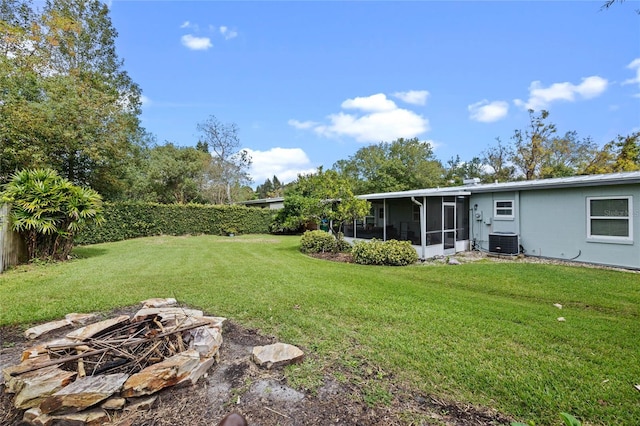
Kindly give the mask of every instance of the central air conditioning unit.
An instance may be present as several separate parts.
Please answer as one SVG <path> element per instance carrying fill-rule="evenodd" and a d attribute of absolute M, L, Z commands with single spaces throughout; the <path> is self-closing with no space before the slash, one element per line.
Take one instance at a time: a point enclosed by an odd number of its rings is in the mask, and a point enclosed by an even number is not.
<path fill-rule="evenodd" d="M 515 255 L 519 254 L 519 236 L 514 233 L 504 233 L 496 232 L 489 234 L 489 252 L 494 253 L 500 254 Z"/>

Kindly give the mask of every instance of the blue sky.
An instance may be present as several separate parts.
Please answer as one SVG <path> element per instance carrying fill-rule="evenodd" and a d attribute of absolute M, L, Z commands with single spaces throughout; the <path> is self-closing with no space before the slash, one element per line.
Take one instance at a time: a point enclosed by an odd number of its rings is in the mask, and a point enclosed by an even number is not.
<path fill-rule="evenodd" d="M 162 142 L 169 141 L 182 146 L 194 146 L 198 140 L 196 125 L 214 114 L 220 121 L 237 123 L 241 144 L 251 153 L 254 185 L 275 174 L 285 183 L 320 166 L 329 168 L 338 160 L 347 158 L 364 146 L 401 137 L 417 137 L 433 144 L 436 156 L 444 162 L 458 154 L 463 161 L 479 155 L 499 137 L 505 142 L 528 122 L 527 108 L 550 110 L 550 119 L 562 133 L 573 130 L 601 145 L 618 136 L 640 131 L 640 28 L 639 1 L 628 1 L 601 12 L 602 1 L 532 2 L 303 2 L 115 1 L 110 2 L 112 21 L 118 32 L 117 49 L 127 71 L 143 90 L 142 125 Z"/>

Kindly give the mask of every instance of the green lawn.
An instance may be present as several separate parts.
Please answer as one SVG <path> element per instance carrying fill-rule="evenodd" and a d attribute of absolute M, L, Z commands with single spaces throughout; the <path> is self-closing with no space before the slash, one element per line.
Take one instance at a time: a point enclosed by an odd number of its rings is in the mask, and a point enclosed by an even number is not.
<path fill-rule="evenodd" d="M 69 312 L 102 311 L 133 304 L 150 297 L 175 297 L 180 301 L 274 335 L 282 341 L 301 346 L 312 354 L 304 366 L 287 370 L 291 382 L 312 388 L 323 370 L 335 372 L 339 381 L 360 377 L 366 400 L 377 404 L 388 401 L 389 381 L 446 399 L 490 407 L 521 420 L 533 420 L 538 424 L 559 424 L 558 412 L 566 411 L 591 424 L 640 424 L 640 393 L 633 386 L 640 382 L 640 276 L 633 273 L 537 264 L 481 262 L 456 266 L 375 267 L 333 263 L 310 258 L 298 252 L 299 237 L 245 236 L 236 238 L 200 236 L 196 237 L 156 237 L 76 248 L 79 259 L 63 264 L 21 267 L 0 275 L 0 325 L 31 323 L 58 318 Z M 563 310 L 552 306 L 561 302 Z"/>

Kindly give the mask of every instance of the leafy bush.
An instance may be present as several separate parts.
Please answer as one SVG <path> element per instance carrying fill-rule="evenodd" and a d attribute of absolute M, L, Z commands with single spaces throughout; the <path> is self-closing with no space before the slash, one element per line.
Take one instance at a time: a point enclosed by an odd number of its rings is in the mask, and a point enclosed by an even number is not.
<path fill-rule="evenodd" d="M 105 222 L 102 227 L 94 226 L 89 226 L 76 237 L 76 244 L 93 244 L 156 235 L 196 235 L 200 234 L 221 235 L 227 235 L 228 230 L 233 229 L 236 234 L 257 234 L 269 232 L 269 226 L 273 219 L 273 212 L 267 209 L 252 208 L 234 205 L 200 205 L 196 204 L 178 205 L 169 205 L 150 203 L 128 202 L 104 203 L 104 214 Z"/>
<path fill-rule="evenodd" d="M 13 175 L 10 182 L 6 184 L 0 198 L 2 202 L 6 202 L 12 204 L 10 216 L 11 227 L 23 237 L 26 243 L 29 259 L 44 259 L 63 260 L 67 259 L 72 249 L 75 236 L 85 225 L 102 223 L 102 199 L 96 191 L 74 185 L 67 179 L 61 177 L 53 169 L 25 169 Z"/>
<path fill-rule="evenodd" d="M 404 241 L 390 240 L 385 242 L 375 239 L 368 241 L 361 241 L 355 243 L 351 252 L 355 263 L 367 265 L 380 265 L 403 266 L 415 263 L 418 259 L 417 253 L 409 241 Z"/>
<path fill-rule="evenodd" d="M 352 246 L 349 242 L 344 239 L 344 235 L 341 231 L 337 236 L 336 242 L 337 246 L 337 251 L 346 253 L 351 252 L 352 248 Z"/>
<path fill-rule="evenodd" d="M 304 253 L 314 253 L 337 252 L 338 246 L 336 238 L 331 234 L 325 231 L 319 230 L 314 230 L 312 231 L 305 231 L 301 238 L 301 243 L 300 250 Z"/>

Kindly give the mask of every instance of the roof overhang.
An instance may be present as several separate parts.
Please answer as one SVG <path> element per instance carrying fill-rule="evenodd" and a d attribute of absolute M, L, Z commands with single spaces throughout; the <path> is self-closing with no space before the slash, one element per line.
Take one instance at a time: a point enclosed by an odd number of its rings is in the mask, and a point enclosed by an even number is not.
<path fill-rule="evenodd" d="M 359 199 L 371 200 L 394 199 L 417 197 L 427 197 L 467 196 L 472 195 L 470 191 L 459 188 L 434 188 L 430 189 L 426 189 L 394 192 L 367 194 L 358 196 Z"/>

